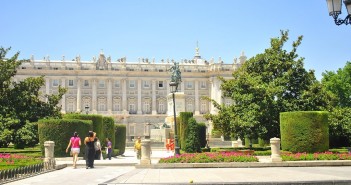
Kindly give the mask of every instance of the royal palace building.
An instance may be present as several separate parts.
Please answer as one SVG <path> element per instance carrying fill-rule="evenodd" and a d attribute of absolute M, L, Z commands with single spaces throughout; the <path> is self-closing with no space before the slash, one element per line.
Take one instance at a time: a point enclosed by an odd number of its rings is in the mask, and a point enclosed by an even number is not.
<path fill-rule="evenodd" d="M 220 81 L 216 76 L 221 76 L 225 78 L 231 78 L 232 72 L 238 68 L 247 59 L 243 52 L 240 57 L 229 64 L 222 61 L 220 57 L 216 62 L 214 59 L 208 60 L 202 59 L 196 47 L 196 53 L 193 59 L 176 61 L 167 59 L 158 61 L 154 59 L 142 58 L 134 62 L 129 62 L 126 57 L 121 58 L 113 61 L 110 56 L 106 57 L 102 50 L 98 57 L 93 57 L 91 61 L 81 61 L 80 55 L 72 60 L 66 60 L 64 56 L 59 60 L 50 60 L 49 55 L 40 60 L 36 60 L 33 55 L 28 62 L 22 64 L 19 68 L 15 77 L 17 81 L 30 77 L 44 75 L 46 81 L 45 85 L 41 90 L 42 95 L 47 94 L 57 93 L 59 86 L 67 88 L 68 90 L 61 100 L 62 113 L 79 112 L 90 114 L 100 114 L 114 117 L 117 123 L 122 123 L 127 125 L 127 139 L 131 139 L 137 136 L 150 136 L 150 126 L 158 126 L 163 125 L 169 112 L 167 104 L 167 97 L 170 93 L 170 85 L 171 73 L 169 70 L 175 62 L 179 63 L 182 81 L 178 87 L 178 91 L 184 93 L 185 105 L 185 111 L 189 112 L 193 112 L 194 116 L 198 121 L 207 122 L 202 116 L 208 112 L 215 113 L 215 108 L 206 100 L 202 99 L 203 95 L 209 97 L 220 103 L 231 104 L 230 98 L 223 98 L 220 88 Z"/>

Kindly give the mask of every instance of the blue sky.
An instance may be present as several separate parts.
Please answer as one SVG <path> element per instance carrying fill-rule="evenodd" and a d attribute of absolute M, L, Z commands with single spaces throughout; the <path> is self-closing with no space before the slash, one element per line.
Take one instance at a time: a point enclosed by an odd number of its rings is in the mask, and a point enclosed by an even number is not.
<path fill-rule="evenodd" d="M 110 55 L 113 61 L 126 55 L 128 62 L 136 62 L 140 58 L 155 58 L 157 62 L 163 59 L 191 59 L 195 53 L 196 42 L 199 41 L 200 55 L 207 60 L 221 58 L 226 63 L 232 63 L 234 57 L 239 57 L 243 50 L 248 58 L 252 57 L 268 48 L 270 44 L 270 38 L 280 36 L 280 30 L 289 30 L 290 39 L 285 48 L 289 49 L 292 42 L 300 35 L 305 36 L 298 50 L 299 55 L 305 58 L 305 69 L 314 69 L 317 79 L 321 79 L 322 72 L 333 71 L 344 67 L 347 61 L 351 61 L 350 41 L 351 25 L 336 26 L 333 21 L 328 15 L 326 1 L 322 0 L 297 0 L 293 1 L 271 0 L 257 0 L 253 1 L 243 0 L 165 0 L 127 0 L 123 1 L 111 0 L 100 1 L 84 0 L 62 0 L 58 1 L 22 0 L 2 0 L 1 7 L 0 46 L 13 48 L 11 54 L 17 51 L 21 52 L 20 58 L 29 58 L 33 54 L 37 60 L 49 55 L 51 60 L 60 60 L 64 54 L 67 60 L 72 59 L 79 54 L 83 60 L 91 60 L 93 56 L 97 56 L 102 48 L 106 55 Z M 346 11 L 343 6 L 344 10 L 341 17 L 346 17 Z"/>

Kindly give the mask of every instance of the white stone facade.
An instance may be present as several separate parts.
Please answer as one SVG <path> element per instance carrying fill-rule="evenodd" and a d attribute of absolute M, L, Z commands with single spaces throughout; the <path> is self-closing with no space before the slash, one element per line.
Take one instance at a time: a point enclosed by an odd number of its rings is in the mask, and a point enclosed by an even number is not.
<path fill-rule="evenodd" d="M 239 67 L 246 59 L 243 53 L 238 62 L 236 58 L 232 64 L 226 64 L 220 59 L 217 61 L 212 60 L 208 61 L 200 58 L 198 48 L 194 59 L 177 61 L 171 60 L 162 60 L 158 62 L 143 58 L 136 62 L 127 62 L 127 58 L 121 58 L 113 62 L 110 57 L 106 57 L 102 51 L 97 58 L 95 57 L 90 61 L 81 61 L 80 56 L 70 61 L 65 60 L 65 56 L 60 60 L 50 60 L 48 56 L 41 60 L 35 60 L 33 55 L 28 63 L 24 63 L 19 67 L 15 80 L 20 80 L 30 77 L 44 75 L 46 80 L 46 84 L 42 89 L 42 94 L 48 94 L 57 93 L 59 86 L 68 88 L 68 92 L 62 97 L 61 104 L 63 113 L 74 112 L 81 112 L 85 113 L 85 107 L 89 107 L 88 113 L 108 115 L 114 117 L 117 123 L 123 123 L 127 125 L 127 136 L 129 140 L 136 136 L 150 136 L 150 123 L 162 125 L 168 113 L 167 96 L 170 92 L 169 86 L 171 74 L 168 70 L 173 64 L 173 62 L 179 62 L 181 71 L 182 81 L 178 89 L 185 94 L 185 111 L 189 112 L 193 112 L 196 119 L 206 122 L 201 115 L 211 112 L 214 113 L 215 109 L 208 101 L 200 99 L 203 96 L 207 96 L 221 103 L 230 103 L 230 99 L 222 99 L 220 87 L 220 81 L 216 76 L 222 76 L 226 78 L 230 78 L 233 71 Z"/>

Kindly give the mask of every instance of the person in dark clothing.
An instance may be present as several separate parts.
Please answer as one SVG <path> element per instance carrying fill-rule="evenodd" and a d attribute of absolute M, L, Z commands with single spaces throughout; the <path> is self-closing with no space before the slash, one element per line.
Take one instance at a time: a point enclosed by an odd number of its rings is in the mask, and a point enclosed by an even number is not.
<path fill-rule="evenodd" d="M 85 149 L 86 167 L 86 169 L 90 168 L 94 168 L 94 161 L 95 153 L 94 142 L 96 134 L 95 132 L 91 131 L 89 131 L 88 136 L 84 139 Z"/>

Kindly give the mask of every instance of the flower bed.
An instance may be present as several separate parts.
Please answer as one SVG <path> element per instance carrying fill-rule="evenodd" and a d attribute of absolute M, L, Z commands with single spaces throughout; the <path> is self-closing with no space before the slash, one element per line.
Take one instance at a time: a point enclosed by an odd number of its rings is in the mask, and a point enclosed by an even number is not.
<path fill-rule="evenodd" d="M 159 162 L 160 163 L 205 163 L 236 162 L 258 162 L 258 158 L 252 155 L 235 152 L 206 152 L 204 153 L 191 153 L 183 154 L 166 158 L 161 158 Z"/>
<path fill-rule="evenodd" d="M 43 160 L 39 158 L 30 157 L 22 155 L 16 154 L 3 153 L 1 154 L 0 155 L 0 170 L 11 169 L 19 167 L 21 167 L 34 164 L 38 164 L 42 162 L 43 162 Z"/>
<path fill-rule="evenodd" d="M 311 160 L 351 160 L 351 154 L 347 153 L 335 153 L 331 152 L 317 153 L 310 154 L 306 153 L 297 153 L 293 154 L 291 153 L 283 152 L 281 155 L 283 161 L 292 161 Z"/>

